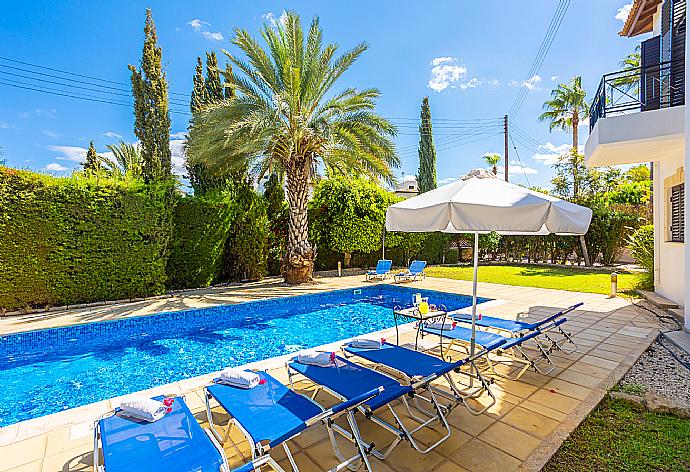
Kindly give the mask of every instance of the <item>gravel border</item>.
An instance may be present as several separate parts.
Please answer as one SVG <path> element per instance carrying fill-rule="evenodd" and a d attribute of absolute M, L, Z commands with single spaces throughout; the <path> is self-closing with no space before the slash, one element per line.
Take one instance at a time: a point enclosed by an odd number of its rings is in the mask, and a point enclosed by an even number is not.
<path fill-rule="evenodd" d="M 668 398 L 682 406 L 690 407 L 690 371 L 678 362 L 669 351 L 673 352 L 682 362 L 690 363 L 690 355 L 679 349 L 670 341 L 660 336 L 642 355 L 621 380 L 620 385 L 629 384 L 642 387 L 648 392 L 652 392 Z M 651 303 L 644 301 L 635 303 L 640 309 L 653 312 L 658 318 L 662 325 L 661 332 L 679 329 L 678 323 L 670 319 L 667 313 L 654 307 Z"/>

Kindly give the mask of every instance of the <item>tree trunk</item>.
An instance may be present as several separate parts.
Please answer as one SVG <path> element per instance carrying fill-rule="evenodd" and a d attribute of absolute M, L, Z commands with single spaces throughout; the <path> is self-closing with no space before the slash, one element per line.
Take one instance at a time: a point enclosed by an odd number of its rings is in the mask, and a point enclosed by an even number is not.
<path fill-rule="evenodd" d="M 589 267 L 591 266 L 591 263 L 584 235 L 582 235 L 579 237 L 583 255 L 583 259 L 586 266 Z"/>
<path fill-rule="evenodd" d="M 576 197 L 579 195 L 579 179 L 577 165 L 578 141 L 579 114 L 577 110 L 573 111 L 572 123 L 573 131 L 572 130 L 573 140 L 572 158 L 573 176 L 573 196 Z"/>
<path fill-rule="evenodd" d="M 307 211 L 309 178 L 310 174 L 310 163 L 308 158 L 304 156 L 294 156 L 286 166 L 286 195 L 289 208 L 288 240 L 287 251 L 283 259 L 282 270 L 285 282 L 292 285 L 308 282 L 312 280 L 315 255 L 315 252 L 308 240 L 308 218 Z"/>

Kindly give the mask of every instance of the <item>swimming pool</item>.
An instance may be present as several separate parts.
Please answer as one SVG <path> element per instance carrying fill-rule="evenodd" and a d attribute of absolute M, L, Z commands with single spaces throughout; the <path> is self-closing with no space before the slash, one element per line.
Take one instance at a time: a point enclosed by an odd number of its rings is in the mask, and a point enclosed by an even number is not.
<path fill-rule="evenodd" d="M 395 305 L 410 306 L 414 292 L 430 297 L 430 303 L 441 304 L 453 310 L 471 305 L 471 297 L 441 292 L 386 285 L 365 287 L 189 310 L 0 336 L 0 427 L 63 410 L 216 371 L 228 366 L 235 366 L 269 358 L 390 327 L 394 324 L 391 310 Z"/>

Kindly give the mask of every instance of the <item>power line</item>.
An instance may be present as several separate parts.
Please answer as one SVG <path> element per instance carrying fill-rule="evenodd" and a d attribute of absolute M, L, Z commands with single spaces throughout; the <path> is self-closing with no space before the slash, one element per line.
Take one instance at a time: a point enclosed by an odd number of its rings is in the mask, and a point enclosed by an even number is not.
<path fill-rule="evenodd" d="M 518 150 L 517 149 L 513 140 L 512 136 L 509 136 L 509 140 L 510 139 L 517 157 L 518 161 L 528 186 L 529 188 L 531 185 L 527 176 L 524 165 L 521 161 Z"/>
<path fill-rule="evenodd" d="M 27 62 L 0 56 L 0 60 L 2 60 L 14 63 L 32 67 L 51 71 L 69 75 L 71 76 L 85 78 L 101 82 L 124 86 L 128 87 L 130 84 L 110 80 L 76 73 L 59 69 L 49 67 Z M 169 92 L 169 95 L 175 95 L 187 98 L 189 97 L 189 94 L 185 94 L 177 92 Z M 11 67 L 10 65 L 5 67 Z"/>
<path fill-rule="evenodd" d="M 131 91 L 125 91 L 128 93 L 105 90 L 100 90 L 99 88 L 95 88 L 82 86 L 77 86 L 56 81 L 27 76 L 10 72 L 4 71 L 0 69 L 0 74 L 26 79 L 38 82 L 41 82 L 36 85 L 32 84 L 28 84 L 20 82 L 23 85 L 28 85 L 38 87 L 45 83 L 52 84 L 73 89 L 80 91 L 84 90 L 121 97 L 132 98 Z M 188 104 L 173 100 L 169 100 L 170 105 L 186 106 Z M 0 68 L 3 67 L 0 63 Z"/>
<path fill-rule="evenodd" d="M 60 90 L 47 88 L 38 88 L 15 82 L 7 82 L 0 79 L 0 85 L 3 85 L 20 89 L 28 90 L 53 95 L 76 99 L 86 101 L 123 106 L 131 107 L 132 103 L 121 102 L 105 99 L 104 98 L 90 95 L 77 95 Z M 179 110 L 170 109 L 170 112 L 173 113 L 187 115 L 191 115 L 191 113 Z"/>
<path fill-rule="evenodd" d="M 529 90 L 528 84 L 530 79 L 537 75 L 540 70 L 543 63 L 560 28 L 562 22 L 569 7 L 570 0 L 560 0 L 557 8 L 549 24 L 547 31 L 529 71 L 525 78 L 524 82 L 519 91 L 517 96 L 510 109 L 507 115 L 516 116 L 525 100 Z"/>

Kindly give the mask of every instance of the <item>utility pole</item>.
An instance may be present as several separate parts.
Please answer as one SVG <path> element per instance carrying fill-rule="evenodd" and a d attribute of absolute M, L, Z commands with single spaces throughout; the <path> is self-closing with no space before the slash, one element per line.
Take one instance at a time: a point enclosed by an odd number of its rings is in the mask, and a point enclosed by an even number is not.
<path fill-rule="evenodd" d="M 508 182 L 509 180 L 509 173 L 508 169 L 509 161 L 508 128 L 508 115 L 505 115 L 504 118 L 504 174 L 505 181 Z"/>

